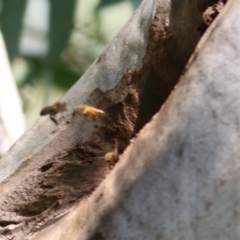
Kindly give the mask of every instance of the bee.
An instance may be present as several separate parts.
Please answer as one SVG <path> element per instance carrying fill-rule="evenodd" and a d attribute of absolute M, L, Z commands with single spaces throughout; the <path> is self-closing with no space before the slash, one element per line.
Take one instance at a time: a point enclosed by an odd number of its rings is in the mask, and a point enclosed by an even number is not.
<path fill-rule="evenodd" d="M 78 114 L 79 115 L 83 115 L 90 118 L 96 119 L 101 117 L 104 116 L 105 112 L 103 110 L 87 105 L 79 104 L 81 105 L 78 105 L 74 106 L 74 112 Z"/>
<path fill-rule="evenodd" d="M 117 145 L 118 145 L 116 141 L 115 146 L 115 150 L 113 152 L 109 152 L 105 154 L 104 158 L 105 160 L 108 164 L 110 169 L 117 163 L 119 157 Z"/>
<path fill-rule="evenodd" d="M 114 151 L 115 152 L 110 152 L 106 153 L 104 157 L 105 161 L 109 164 L 109 168 L 111 168 L 115 165 L 118 160 L 118 152 Z"/>
<path fill-rule="evenodd" d="M 55 118 L 56 114 L 62 112 L 66 111 L 67 110 L 67 106 L 66 102 L 57 102 L 53 104 L 54 105 L 48 106 L 46 107 L 41 110 L 40 115 L 42 116 L 49 115 L 51 120 L 57 125 L 58 125 L 58 123 L 56 119 Z"/>
<path fill-rule="evenodd" d="M 57 102 L 53 104 L 54 105 L 48 106 L 46 107 L 41 110 L 40 115 L 44 116 L 45 115 L 51 115 L 53 116 L 60 112 L 63 112 L 67 110 L 67 104 L 64 102 L 60 103 L 62 102 Z"/>

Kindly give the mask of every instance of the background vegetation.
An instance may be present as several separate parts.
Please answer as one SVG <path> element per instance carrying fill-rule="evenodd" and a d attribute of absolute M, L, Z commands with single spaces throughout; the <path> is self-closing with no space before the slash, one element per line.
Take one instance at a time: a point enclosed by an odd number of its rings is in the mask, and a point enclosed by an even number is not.
<path fill-rule="evenodd" d="M 23 104 L 23 109 L 25 117 L 26 127 L 29 127 L 36 119 L 41 108 L 56 101 L 69 88 L 77 81 L 93 61 L 103 50 L 110 41 L 129 18 L 136 7 L 140 4 L 141 0 L 131 0 L 127 1 L 119 0 L 49 0 L 0 0 L 1 20 L 0 18 L 1 28 L 8 54 L 13 70 L 14 76 Z"/>

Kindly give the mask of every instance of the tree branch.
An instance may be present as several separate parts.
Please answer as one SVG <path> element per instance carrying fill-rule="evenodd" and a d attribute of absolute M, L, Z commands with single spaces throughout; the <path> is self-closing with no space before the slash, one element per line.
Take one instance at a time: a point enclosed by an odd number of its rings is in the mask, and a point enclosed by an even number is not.
<path fill-rule="evenodd" d="M 200 33 L 196 30 L 202 19 L 198 11 L 196 2 L 182 1 L 154 1 L 145 0 L 120 32 L 84 75 L 66 94 L 60 101 L 65 102 L 70 106 L 83 103 L 92 105 L 106 112 L 106 117 L 96 122 L 73 114 L 71 106 L 65 113 L 58 115 L 59 129 L 47 116 L 41 118 L 29 129 L 0 162 L 0 211 L 2 211 L 2 231 L 9 237 L 13 236 L 17 239 L 25 239 L 26 235 L 35 231 L 48 220 L 64 214 L 70 210 L 74 202 L 89 196 L 110 171 L 103 157 L 105 153 L 114 150 L 114 143 L 118 141 L 118 152 L 122 153 L 132 138 L 149 120 L 158 110 L 164 102 L 177 82 L 184 68 L 200 37 Z M 119 209 L 117 205 L 124 201 L 126 195 L 121 193 L 121 189 L 127 190 L 145 176 L 144 163 L 158 149 L 156 140 L 154 152 L 151 146 L 140 158 L 145 160 L 138 161 L 135 157 L 124 155 L 118 166 L 108 178 L 106 182 L 108 194 L 101 195 L 104 185 L 100 188 L 86 201 L 85 207 L 81 207 L 86 215 L 83 231 L 87 238 L 93 235 L 103 234 L 97 230 L 105 211 L 108 217 L 109 210 Z M 169 176 L 161 171 L 157 172 L 152 169 L 156 181 L 168 182 Z M 48 239 L 57 239 L 57 233 L 60 240 L 67 230 L 57 232 L 49 231 Z M 71 214 L 65 216 L 72 218 L 78 217 L 82 213 L 77 211 L 77 204 Z M 145 147 L 139 143 L 136 151 L 140 153 Z M 97 210 L 99 215 L 89 217 L 88 213 Z M 68 237 L 72 239 L 82 233 L 78 228 L 78 232 Z M 171 191 L 176 191 L 174 182 L 170 180 Z M 36 239 L 47 233 L 43 230 Z M 102 201 L 107 196 L 111 197 L 106 202 Z M 92 207 L 88 212 L 86 205 Z M 95 220 L 95 224 L 87 221 Z M 12 230 L 12 222 L 16 223 Z M 49 228 L 52 222 L 48 222 Z"/>

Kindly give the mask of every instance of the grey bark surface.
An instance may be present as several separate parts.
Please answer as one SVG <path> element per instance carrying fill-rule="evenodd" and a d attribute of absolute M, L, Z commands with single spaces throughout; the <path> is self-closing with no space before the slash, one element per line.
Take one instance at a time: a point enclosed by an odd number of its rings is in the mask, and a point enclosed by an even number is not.
<path fill-rule="evenodd" d="M 73 239 L 209 239 L 239 239 L 240 235 L 239 231 L 240 165 L 239 161 L 240 145 L 240 112 L 239 108 L 240 100 L 240 59 L 240 48 L 239 44 L 240 32 L 238 24 L 238 19 L 240 12 L 240 3 L 236 1 L 229 1 L 222 13 L 213 24 L 199 44 L 188 65 L 187 70 L 166 103 L 150 123 L 146 125 L 135 140 L 122 156 L 120 161 L 108 177 L 87 200 L 81 202 L 78 206 L 52 226 L 46 226 L 32 239 L 36 240 L 49 239 L 66 239 L 68 235 Z"/>
<path fill-rule="evenodd" d="M 181 74 L 200 37 L 197 27 L 201 24 L 202 19 L 197 6 L 197 1 L 181 1 L 145 0 L 120 32 L 79 81 L 60 99 L 71 105 L 86 103 L 105 110 L 107 117 L 96 122 L 79 116 L 72 116 L 72 108 L 59 117 L 61 131 L 46 117 L 41 117 L 21 138 L 0 161 L 0 239 L 13 238 L 19 240 L 37 231 L 33 238 L 39 239 L 156 239 L 172 235 L 166 231 L 169 223 L 175 233 L 186 222 L 175 223 L 179 213 L 191 220 L 187 213 L 176 210 L 179 205 L 189 204 L 179 195 L 190 176 L 195 181 L 192 170 L 185 176 L 183 171 L 191 166 L 182 159 L 191 150 L 196 151 L 196 163 L 202 150 L 208 149 L 204 144 L 188 150 L 188 142 L 190 135 L 193 141 L 197 141 L 190 125 L 194 127 L 197 121 L 190 109 L 198 113 L 198 108 L 193 104 L 200 105 L 201 89 L 205 89 L 206 82 L 198 83 L 203 88 L 187 91 L 186 87 L 197 83 L 195 79 L 190 81 L 186 75 L 159 114 L 139 135 L 136 140 L 123 155 L 117 165 L 98 189 L 94 191 L 109 172 L 109 168 L 103 158 L 105 153 L 113 150 L 115 140 L 119 141 L 119 152 L 123 152 L 130 140 L 151 118 L 166 100 Z M 189 73 L 200 78 L 196 69 Z M 204 138 L 204 131 L 199 127 L 199 133 Z M 177 197 L 181 204 L 175 203 Z M 194 93 L 196 98 L 189 97 Z M 181 143 L 183 136 L 186 142 Z"/>

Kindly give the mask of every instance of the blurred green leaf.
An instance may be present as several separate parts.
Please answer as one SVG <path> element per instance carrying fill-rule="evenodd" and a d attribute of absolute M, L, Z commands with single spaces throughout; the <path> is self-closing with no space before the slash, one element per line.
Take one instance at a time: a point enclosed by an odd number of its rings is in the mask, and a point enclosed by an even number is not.
<path fill-rule="evenodd" d="M 50 0 L 50 12 L 49 35 L 49 45 L 48 52 L 46 57 L 45 66 L 46 67 L 51 69 L 57 62 L 63 50 L 66 46 L 70 36 L 73 29 L 73 24 L 74 12 L 76 1 L 77 0 Z"/>
<path fill-rule="evenodd" d="M 96 7 L 97 11 L 98 10 L 109 5 L 114 4 L 125 1 L 126 0 L 100 0 L 97 6 Z"/>
<path fill-rule="evenodd" d="M 20 38 L 21 34 L 22 27 L 24 14 L 26 6 L 26 0 L 3 0 L 3 10 L 1 16 L 1 27 L 5 42 L 9 57 L 10 61 L 11 61 L 18 55 Z"/>
<path fill-rule="evenodd" d="M 59 62 L 59 63 L 54 70 L 53 80 L 54 85 L 65 90 L 69 89 L 79 78 L 80 76 L 80 74 L 75 71 L 67 66 L 67 65 L 61 62 Z M 83 72 L 82 73 L 83 75 Z"/>
<path fill-rule="evenodd" d="M 37 58 L 39 57 L 32 58 L 34 57 L 29 57 L 25 59 L 27 60 L 29 69 L 23 77 L 18 83 L 18 87 L 21 88 L 22 88 L 26 85 L 33 85 L 33 82 L 37 80 L 35 79 L 40 79 L 42 72 L 42 59 Z"/>
<path fill-rule="evenodd" d="M 130 0 L 132 6 L 134 10 L 136 10 L 142 1 L 143 0 Z"/>

